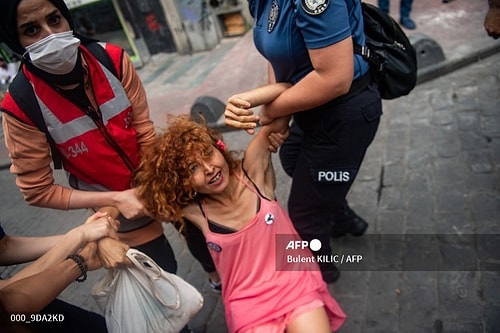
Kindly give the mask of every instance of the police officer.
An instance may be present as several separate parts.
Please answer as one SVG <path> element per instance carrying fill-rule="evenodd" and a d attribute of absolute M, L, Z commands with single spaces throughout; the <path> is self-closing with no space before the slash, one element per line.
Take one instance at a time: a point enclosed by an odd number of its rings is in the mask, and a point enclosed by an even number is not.
<path fill-rule="evenodd" d="M 360 56 L 353 53 L 353 42 L 364 45 L 363 21 L 360 2 L 340 0 L 249 0 L 249 9 L 254 18 L 253 34 L 256 47 L 270 63 L 270 82 L 288 82 L 293 85 L 271 103 L 262 107 L 258 116 L 244 107 L 227 109 L 225 113 L 227 125 L 245 129 L 251 134 L 259 122 L 265 124 L 277 117 L 294 114 L 290 137 L 281 148 L 280 155 L 284 169 L 293 179 L 288 204 L 288 210 L 296 229 L 305 240 L 319 239 L 323 245 L 317 254 L 331 254 L 330 233 L 334 236 L 349 234 L 360 236 L 366 231 L 367 223 L 350 209 L 346 200 L 347 194 L 354 181 L 366 151 L 375 136 L 382 112 L 381 98 L 376 84 L 369 73 L 369 64 Z M 334 282 L 340 274 L 334 264 L 320 264 L 325 282 Z"/>

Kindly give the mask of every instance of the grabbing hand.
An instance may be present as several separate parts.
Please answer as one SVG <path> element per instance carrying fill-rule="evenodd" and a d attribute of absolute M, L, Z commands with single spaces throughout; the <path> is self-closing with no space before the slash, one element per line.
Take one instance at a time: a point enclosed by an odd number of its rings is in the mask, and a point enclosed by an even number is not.
<path fill-rule="evenodd" d="M 248 134 L 254 134 L 259 121 L 259 116 L 254 114 L 254 112 L 250 109 L 251 105 L 247 100 L 243 99 L 236 95 L 234 95 L 228 99 L 225 111 L 224 113 L 225 117 L 225 121 L 226 125 L 232 127 L 246 130 Z"/>
<path fill-rule="evenodd" d="M 268 135 L 269 147 L 269 152 L 276 153 L 279 147 L 283 144 L 290 134 L 289 127 L 290 116 L 286 116 L 284 117 L 276 118 L 271 121 L 266 127 L 270 134 Z"/>
<path fill-rule="evenodd" d="M 79 253 L 84 259 L 86 264 L 87 264 L 87 269 L 90 271 L 95 270 L 102 267 L 102 265 L 97 255 L 97 244 L 96 242 L 93 242 L 89 243 L 85 246 L 83 248 Z"/>
<path fill-rule="evenodd" d="M 121 265 L 130 265 L 131 263 L 129 259 L 125 255 L 129 248 L 129 246 L 124 243 L 111 238 L 105 238 L 98 241 L 97 254 L 102 265 L 106 268 L 115 268 Z"/>
<path fill-rule="evenodd" d="M 139 199 L 137 195 L 137 189 L 133 188 L 124 191 L 118 192 L 118 195 L 116 197 L 116 202 L 115 206 L 125 218 L 129 219 L 133 219 L 143 217 L 149 215 L 143 204 Z"/>
<path fill-rule="evenodd" d="M 92 215 L 86 220 L 85 224 L 81 225 L 70 231 L 79 237 L 81 244 L 84 245 L 90 242 L 93 242 L 106 237 L 110 237 L 118 240 L 117 230 L 120 223 L 114 219 L 106 213 L 98 212 Z"/>
<path fill-rule="evenodd" d="M 269 134 L 268 138 L 269 142 L 269 150 L 272 154 L 277 152 L 279 147 L 283 144 L 288 137 L 289 136 L 289 132 L 287 129 L 286 133 L 273 133 Z"/>

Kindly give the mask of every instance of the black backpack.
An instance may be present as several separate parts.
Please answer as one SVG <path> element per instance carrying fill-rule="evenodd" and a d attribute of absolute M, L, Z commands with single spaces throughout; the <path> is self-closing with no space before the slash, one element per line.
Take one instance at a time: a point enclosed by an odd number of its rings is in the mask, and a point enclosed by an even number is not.
<path fill-rule="evenodd" d="M 41 131 L 45 133 L 50 146 L 51 154 L 55 169 L 62 169 L 62 159 L 53 139 L 50 135 L 34 93 L 33 88 L 21 69 L 20 69 L 9 87 L 9 93 L 20 108 L 26 115 L 37 127 Z M 114 76 L 118 77 L 118 75 L 110 57 L 103 47 L 96 42 L 92 42 L 84 46 L 96 57 L 99 62 L 107 68 Z"/>
<path fill-rule="evenodd" d="M 415 87 L 417 79 L 417 67 L 416 52 L 405 33 L 394 19 L 374 5 L 362 3 L 362 8 L 364 24 L 364 30 L 366 38 L 366 46 L 362 46 L 358 44 L 354 43 L 354 52 L 363 56 L 369 63 L 375 77 L 378 81 L 380 93 L 383 99 L 392 99 L 406 95 Z"/>

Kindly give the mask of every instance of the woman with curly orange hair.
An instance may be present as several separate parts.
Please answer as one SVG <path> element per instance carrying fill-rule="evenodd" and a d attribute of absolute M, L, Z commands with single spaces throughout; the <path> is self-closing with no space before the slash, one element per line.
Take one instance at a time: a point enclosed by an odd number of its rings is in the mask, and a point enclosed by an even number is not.
<path fill-rule="evenodd" d="M 279 333 L 311 332 L 326 333 L 339 328 L 345 320 L 345 314 L 330 294 L 318 268 L 307 270 L 276 270 L 276 253 L 277 235 L 292 235 L 296 241 L 300 239 L 287 213 L 276 200 L 274 191 L 276 183 L 271 160 L 270 146 L 283 141 L 288 134 L 288 118 L 279 118 L 259 130 L 248 146 L 241 161 L 231 152 L 227 151 L 219 134 L 186 116 L 177 116 L 157 139 L 154 148 L 143 161 L 136 176 L 136 180 L 140 189 L 139 194 L 149 212 L 159 218 L 174 217 L 186 223 L 191 223 L 201 230 L 206 239 L 206 243 L 222 281 L 222 294 L 229 332 L 254 332 Z M 274 84 L 252 90 L 229 99 L 229 105 L 250 108 L 272 101 L 287 87 L 283 84 Z"/>

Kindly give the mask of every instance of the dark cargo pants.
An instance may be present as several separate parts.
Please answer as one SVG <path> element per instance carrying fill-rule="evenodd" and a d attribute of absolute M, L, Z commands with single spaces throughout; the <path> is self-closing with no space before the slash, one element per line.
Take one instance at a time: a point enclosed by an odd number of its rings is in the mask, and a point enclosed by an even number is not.
<path fill-rule="evenodd" d="M 376 83 L 373 82 L 359 92 L 346 98 L 335 100 L 315 109 L 295 114 L 289 137 L 280 150 L 280 158 L 284 169 L 293 179 L 288 204 L 288 210 L 295 227 L 304 240 L 319 239 L 323 246 L 316 254 L 332 254 L 329 238 L 330 231 L 338 215 L 343 213 L 347 207 L 346 196 L 354 181 L 368 147 L 374 139 L 382 112 L 382 104 Z M 333 269 L 330 264 L 320 266 L 323 271 Z"/>

